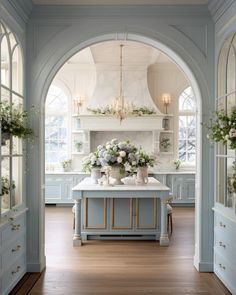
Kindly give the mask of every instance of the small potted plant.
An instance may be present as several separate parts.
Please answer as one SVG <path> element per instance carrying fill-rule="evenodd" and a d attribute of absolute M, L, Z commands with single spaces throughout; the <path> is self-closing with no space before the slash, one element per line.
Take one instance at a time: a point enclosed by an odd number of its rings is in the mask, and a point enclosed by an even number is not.
<path fill-rule="evenodd" d="M 74 143 L 76 151 L 79 152 L 81 152 L 82 151 L 83 143 L 82 141 L 75 141 Z"/>
<path fill-rule="evenodd" d="M 175 169 L 178 170 L 179 170 L 181 163 L 182 162 L 178 159 L 174 160 L 173 162 L 175 166 Z"/>
<path fill-rule="evenodd" d="M 12 191 L 12 195 L 14 199 L 14 191 L 16 187 L 14 181 L 10 182 L 9 178 L 6 176 L 2 176 L 1 179 L 1 189 L 2 207 L 3 209 L 7 209 L 10 208 L 10 195 L 9 197 L 10 190 Z M 16 203 L 14 202 L 16 201 L 12 200 L 12 204 Z"/>
<path fill-rule="evenodd" d="M 71 167 L 72 161 L 71 159 L 67 159 L 69 160 L 62 161 L 61 164 L 64 172 L 68 172 L 71 171 Z"/>
<path fill-rule="evenodd" d="M 4 101 L 0 102 L 0 111 L 1 133 L 1 144 L 4 145 L 6 144 L 6 141 L 10 139 L 10 135 L 15 136 L 21 138 L 27 138 L 33 135 L 33 132 L 31 128 L 29 128 L 29 115 L 27 111 L 23 111 L 20 107 L 13 104 L 11 106 L 7 101 Z"/>
<path fill-rule="evenodd" d="M 171 139 L 167 137 L 163 137 L 161 140 L 160 145 L 161 149 L 165 152 L 168 152 L 171 145 L 170 140 Z"/>

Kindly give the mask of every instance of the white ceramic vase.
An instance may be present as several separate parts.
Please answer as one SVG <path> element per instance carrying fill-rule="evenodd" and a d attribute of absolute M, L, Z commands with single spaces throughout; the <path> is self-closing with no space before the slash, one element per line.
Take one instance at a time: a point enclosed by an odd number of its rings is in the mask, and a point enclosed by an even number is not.
<path fill-rule="evenodd" d="M 91 173 L 91 180 L 92 184 L 96 184 L 98 183 L 98 179 L 102 178 L 101 177 L 101 172 L 100 168 L 92 168 Z"/>
<path fill-rule="evenodd" d="M 124 183 L 121 180 L 122 176 L 120 172 L 120 167 L 114 166 L 112 168 L 111 166 L 110 176 L 115 179 L 115 183 L 113 184 L 118 185 L 120 185 Z"/>
<path fill-rule="evenodd" d="M 137 175 L 136 182 L 138 184 L 147 184 L 148 182 L 148 167 L 146 166 L 142 166 L 144 167 L 138 167 L 137 171 Z"/>

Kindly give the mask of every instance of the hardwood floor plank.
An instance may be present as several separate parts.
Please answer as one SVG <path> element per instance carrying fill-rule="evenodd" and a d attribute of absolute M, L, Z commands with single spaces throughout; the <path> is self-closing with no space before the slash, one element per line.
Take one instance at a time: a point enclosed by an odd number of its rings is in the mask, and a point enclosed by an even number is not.
<path fill-rule="evenodd" d="M 194 208 L 174 208 L 173 217 L 174 229 L 169 247 L 160 247 L 158 242 L 152 241 L 87 241 L 83 247 L 74 248 L 72 244 L 73 230 L 73 216 L 71 212 L 71 208 L 55 207 L 50 206 L 46 211 L 46 245 L 47 267 L 45 271 L 28 294 L 33 295 L 43 294 L 48 295 L 75 295 L 73 294 L 85 295 L 102 294 L 107 295 L 168 294 L 203 294 L 226 295 L 230 293 L 212 273 L 198 273 L 193 265 L 194 245 Z"/>

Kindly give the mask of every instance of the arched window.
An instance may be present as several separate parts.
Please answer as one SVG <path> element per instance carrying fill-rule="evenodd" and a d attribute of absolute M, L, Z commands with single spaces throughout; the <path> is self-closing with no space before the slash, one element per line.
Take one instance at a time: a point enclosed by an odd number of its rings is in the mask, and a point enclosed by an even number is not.
<path fill-rule="evenodd" d="M 179 98 L 178 104 L 179 108 L 179 125 L 178 148 L 178 156 L 183 164 L 190 164 L 195 165 L 196 155 L 196 104 L 194 95 L 191 87 L 187 87 L 181 94 Z"/>
<path fill-rule="evenodd" d="M 46 99 L 45 110 L 45 153 L 46 169 L 51 169 L 60 167 L 61 162 L 67 160 L 69 156 L 69 149 L 68 126 L 68 119 L 69 103 L 69 99 L 67 95 L 61 88 L 57 86 L 52 84 L 49 89 L 48 94 Z"/>

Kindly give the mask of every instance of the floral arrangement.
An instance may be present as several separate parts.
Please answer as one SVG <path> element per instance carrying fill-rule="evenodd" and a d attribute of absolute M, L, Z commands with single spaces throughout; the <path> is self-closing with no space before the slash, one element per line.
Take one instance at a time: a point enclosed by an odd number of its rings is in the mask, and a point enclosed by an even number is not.
<path fill-rule="evenodd" d="M 92 172 L 90 171 L 94 168 L 100 168 L 102 167 L 100 159 L 98 153 L 98 151 L 91 153 L 82 160 L 82 170 L 86 172 Z"/>
<path fill-rule="evenodd" d="M 120 142 L 119 143 L 117 139 L 112 139 L 112 140 L 103 145 L 99 145 L 97 148 L 98 155 L 102 166 L 115 166 L 119 167 L 121 172 L 126 170 L 130 170 L 137 165 L 137 160 L 136 156 L 137 148 L 132 144 L 128 141 L 124 141 Z"/>
<path fill-rule="evenodd" d="M 154 156 L 147 154 L 144 150 L 140 148 L 138 152 L 137 151 L 136 156 L 137 160 L 136 167 L 146 167 L 148 166 L 153 167 L 155 163 L 155 160 Z"/>
<path fill-rule="evenodd" d="M 111 106 L 107 106 L 103 108 L 87 108 L 88 111 L 94 113 L 92 114 L 101 115 L 116 115 L 116 110 Z M 151 115 L 156 114 L 156 112 L 153 108 L 149 108 L 144 106 L 145 107 L 139 107 L 141 108 L 136 107 L 131 111 L 130 115 L 136 116 Z"/>
<path fill-rule="evenodd" d="M 228 144 L 231 149 L 236 149 L 236 109 L 233 109 L 230 113 L 226 113 L 224 110 L 216 111 L 214 114 L 214 118 L 212 119 L 211 120 L 209 124 L 205 125 L 208 129 L 211 132 L 207 135 L 208 139 L 212 140 L 216 142 L 221 142 L 224 144 Z"/>
<path fill-rule="evenodd" d="M 166 151 L 170 148 L 171 144 L 170 142 L 170 138 L 166 137 L 164 137 L 161 139 L 160 146 Z"/>
<path fill-rule="evenodd" d="M 13 104 L 10 107 L 10 105 L 7 101 L 3 101 L 1 102 L 0 103 L 0 114 L 1 130 L 2 134 L 7 133 L 21 138 L 25 138 L 30 137 L 33 133 L 32 129 L 28 127 L 28 119 L 29 115 L 27 111 L 23 111 L 18 107 Z"/>
<path fill-rule="evenodd" d="M 10 191 L 11 188 L 12 190 L 16 188 L 15 183 L 13 180 L 11 184 L 10 181 L 8 177 L 6 176 L 2 176 L 1 179 L 1 194 L 0 194 L 1 196 L 6 195 L 8 195 Z"/>
<path fill-rule="evenodd" d="M 229 193 L 236 193 L 236 164 L 234 161 L 232 167 L 233 171 L 233 175 L 230 177 L 228 177 L 227 182 L 227 188 Z"/>

